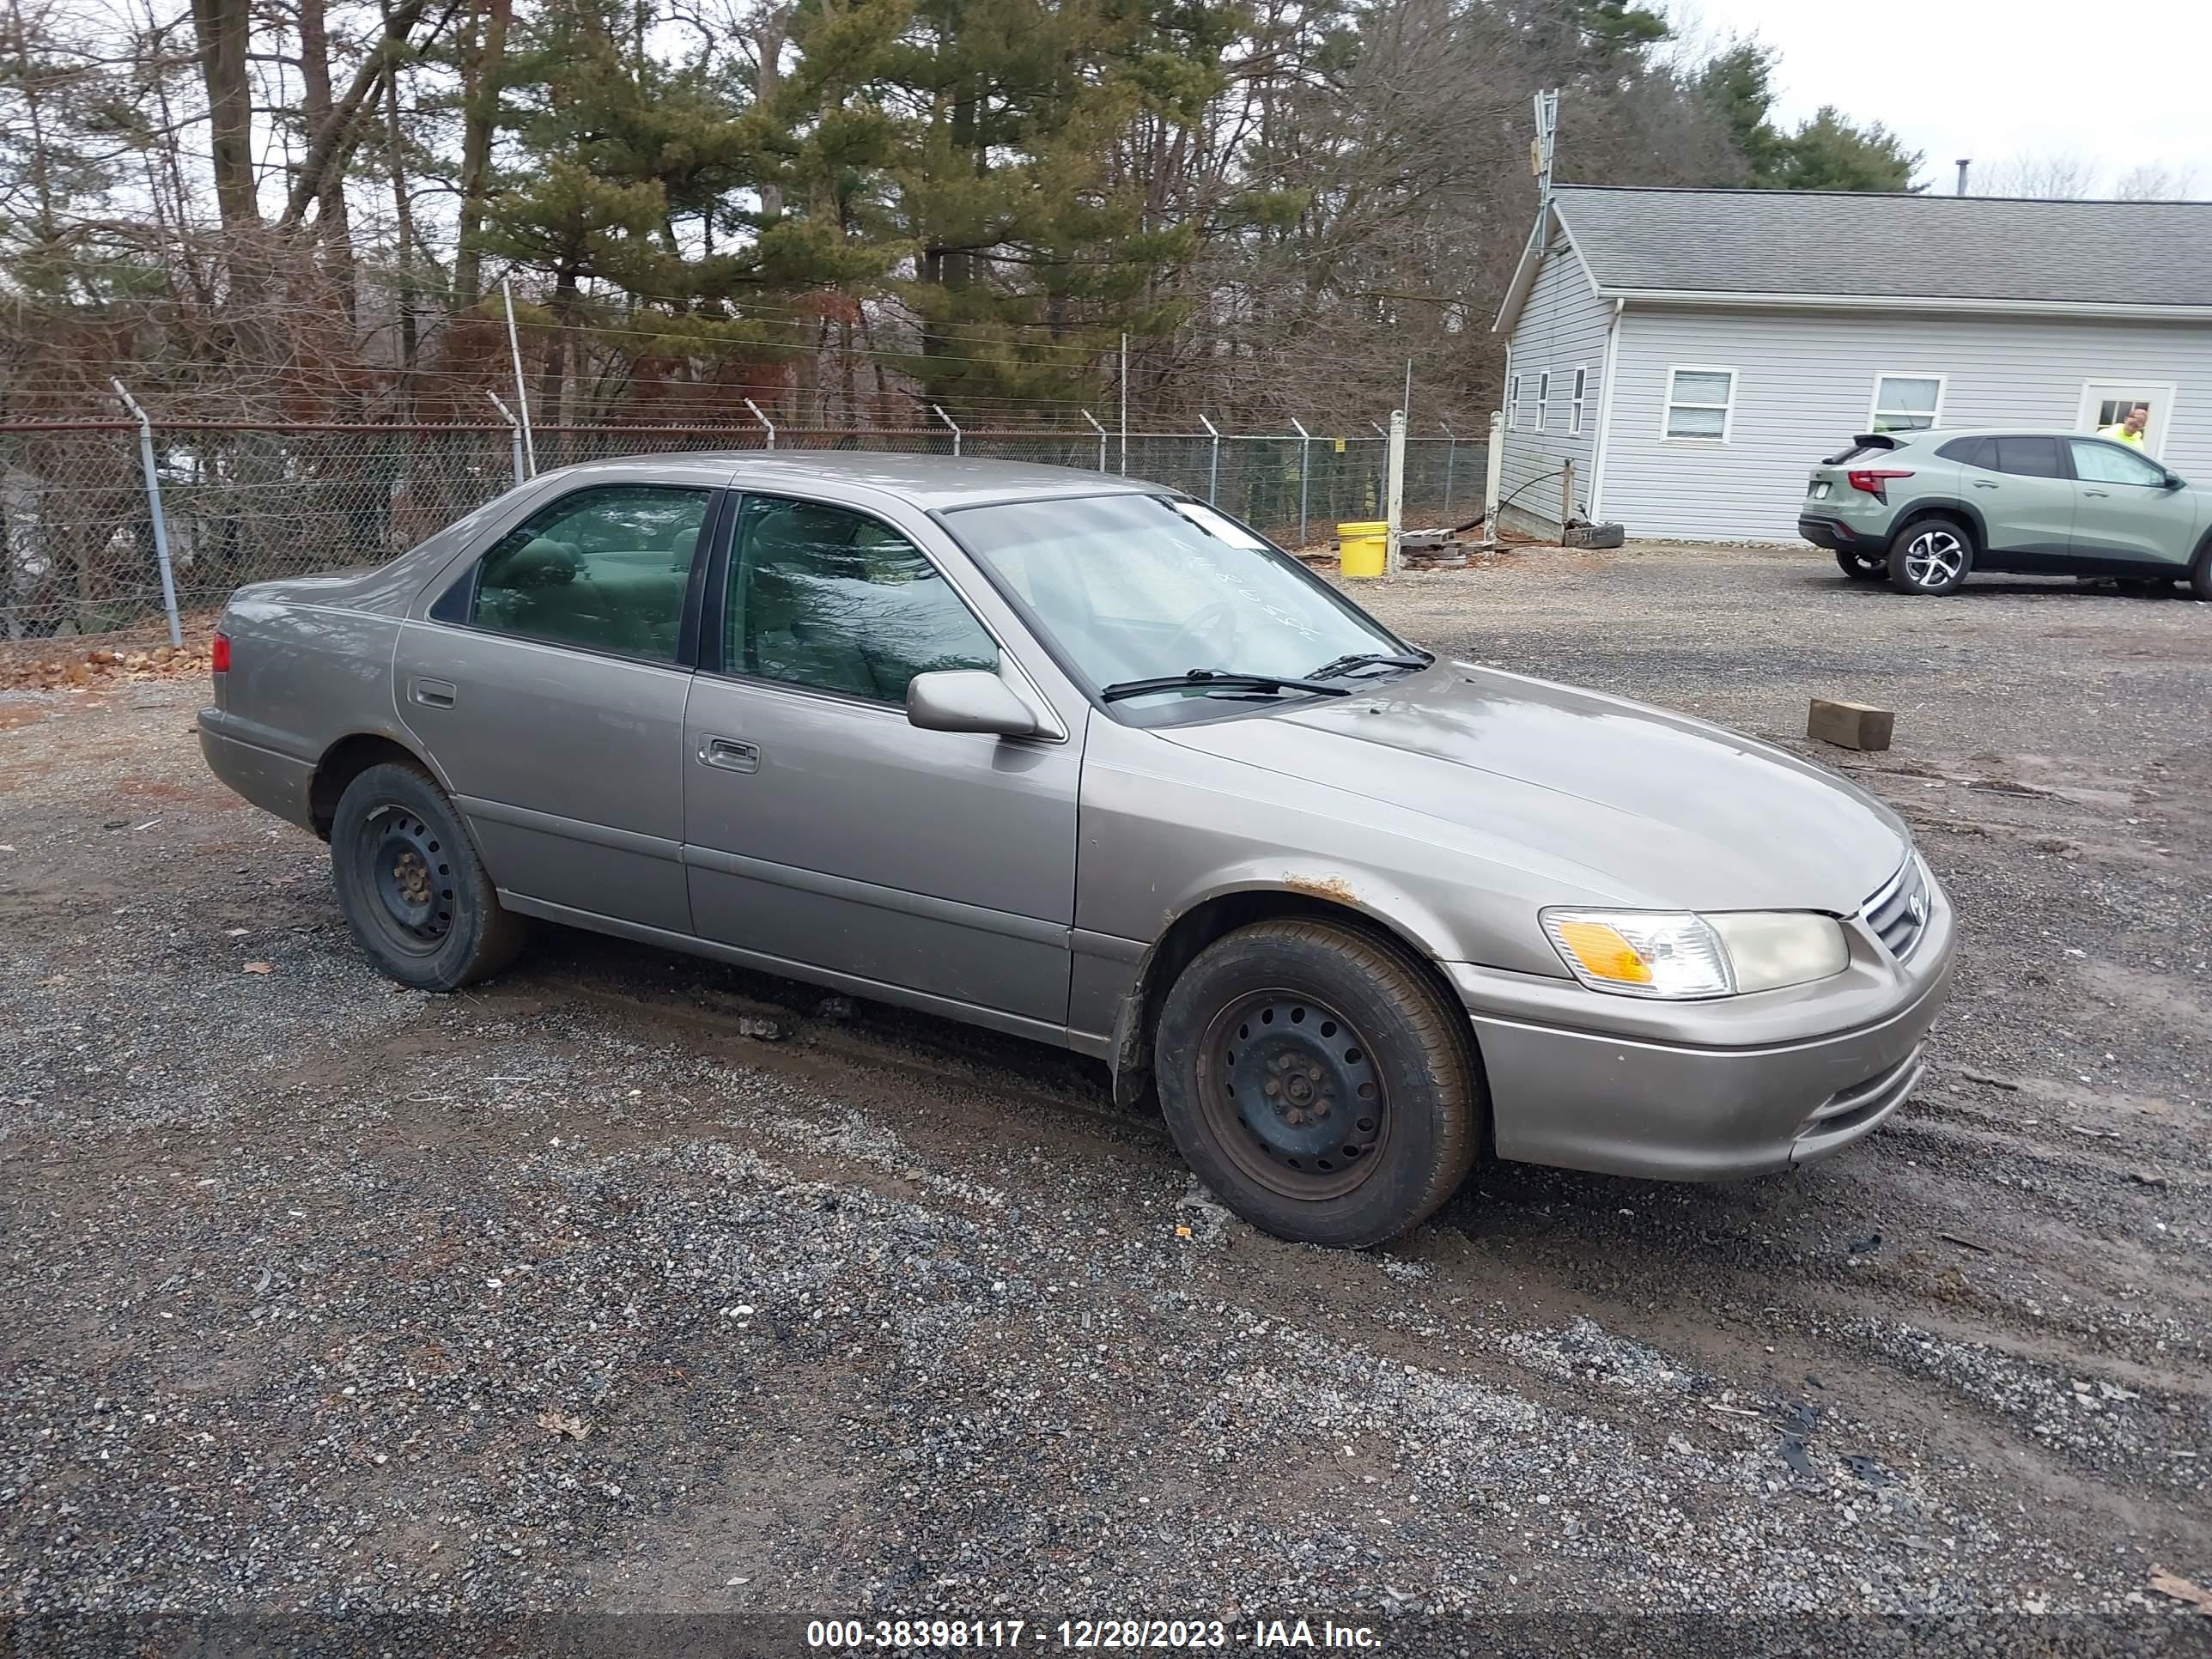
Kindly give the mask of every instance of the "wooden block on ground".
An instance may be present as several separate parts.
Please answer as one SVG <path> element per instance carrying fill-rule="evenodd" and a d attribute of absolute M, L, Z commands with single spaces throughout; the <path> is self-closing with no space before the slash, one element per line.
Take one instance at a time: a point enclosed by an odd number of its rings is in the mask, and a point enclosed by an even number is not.
<path fill-rule="evenodd" d="M 1894 720 L 1893 712 L 1869 706 L 1814 698 L 1811 700 L 1808 727 L 1808 737 L 1845 748 L 1865 750 L 1883 750 L 1890 747 Z"/>

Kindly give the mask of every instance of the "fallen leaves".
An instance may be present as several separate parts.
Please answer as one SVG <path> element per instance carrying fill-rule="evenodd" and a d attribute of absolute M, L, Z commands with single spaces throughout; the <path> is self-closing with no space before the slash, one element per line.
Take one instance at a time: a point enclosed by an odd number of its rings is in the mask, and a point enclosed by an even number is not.
<path fill-rule="evenodd" d="M 274 970 L 273 964 L 264 961 L 252 961 L 245 963 L 243 970 L 249 974 L 265 975 L 272 974 Z"/>
<path fill-rule="evenodd" d="M 579 1417 L 549 1409 L 539 1413 L 537 1419 L 538 1425 L 558 1436 L 578 1441 L 585 1439 L 592 1431 L 590 1425 Z"/>
<path fill-rule="evenodd" d="M 2148 1587 L 2155 1592 L 2194 1607 L 2201 1613 L 2212 1618 L 2212 1592 L 2160 1566 L 2153 1565 L 2148 1580 Z"/>

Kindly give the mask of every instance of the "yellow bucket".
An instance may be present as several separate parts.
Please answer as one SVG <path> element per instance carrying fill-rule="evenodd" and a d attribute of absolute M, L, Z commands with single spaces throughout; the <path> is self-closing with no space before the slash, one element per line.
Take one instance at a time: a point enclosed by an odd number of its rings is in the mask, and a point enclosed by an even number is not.
<path fill-rule="evenodd" d="M 1340 544 L 1340 574 L 1347 578 L 1380 577 L 1385 574 L 1387 563 L 1388 526 L 1387 521 L 1341 522 L 1336 526 Z"/>

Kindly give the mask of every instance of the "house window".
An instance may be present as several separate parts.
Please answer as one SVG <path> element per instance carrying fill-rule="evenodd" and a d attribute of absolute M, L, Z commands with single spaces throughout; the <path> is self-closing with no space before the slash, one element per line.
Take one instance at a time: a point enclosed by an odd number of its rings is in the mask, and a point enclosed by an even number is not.
<path fill-rule="evenodd" d="M 1521 376 L 1516 374 L 1510 377 L 1509 382 L 1506 423 L 1509 429 L 1519 429 Z"/>
<path fill-rule="evenodd" d="M 1585 368 L 1577 368 L 1573 373 L 1570 431 L 1571 435 L 1580 435 L 1583 431 L 1588 372 Z"/>
<path fill-rule="evenodd" d="M 1870 416 L 1870 430 L 1876 433 L 1929 428 L 1938 425 L 1945 382 L 1942 375 L 1883 374 L 1877 377 Z"/>
<path fill-rule="evenodd" d="M 1538 375 L 1535 411 L 1535 429 L 1540 432 L 1545 430 L 1551 375 L 1547 371 Z"/>
<path fill-rule="evenodd" d="M 1735 374 L 1735 369 L 1684 366 L 1669 368 L 1662 430 L 1664 438 L 1727 441 L 1731 424 Z"/>

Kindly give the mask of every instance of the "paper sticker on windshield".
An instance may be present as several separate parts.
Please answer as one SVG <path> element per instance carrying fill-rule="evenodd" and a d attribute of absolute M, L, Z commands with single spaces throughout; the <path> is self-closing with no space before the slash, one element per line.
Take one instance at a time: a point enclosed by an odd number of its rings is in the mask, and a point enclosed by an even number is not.
<path fill-rule="evenodd" d="M 1267 544 L 1209 507 L 1194 501 L 1177 500 L 1171 503 L 1177 513 L 1210 535 L 1233 547 L 1250 550 L 1265 550 Z"/>

